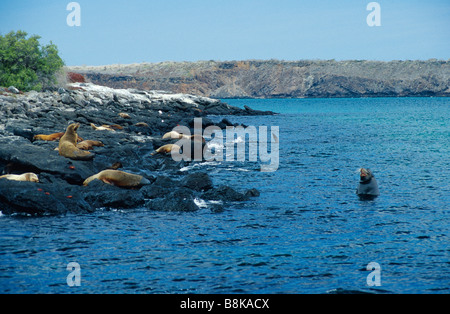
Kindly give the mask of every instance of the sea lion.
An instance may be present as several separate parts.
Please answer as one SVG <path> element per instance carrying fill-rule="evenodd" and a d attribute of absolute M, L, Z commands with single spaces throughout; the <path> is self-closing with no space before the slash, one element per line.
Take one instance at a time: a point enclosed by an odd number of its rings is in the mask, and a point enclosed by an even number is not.
<path fill-rule="evenodd" d="M 58 132 L 60 133 L 55 133 L 47 135 L 43 134 L 39 134 L 34 136 L 33 139 L 34 140 L 53 141 L 55 141 L 60 139 L 65 133 L 63 132 Z"/>
<path fill-rule="evenodd" d="M 44 134 L 40 134 L 36 135 L 33 137 L 33 141 L 38 140 L 49 141 L 53 141 L 60 140 L 60 138 L 66 133 L 64 132 L 59 132 L 57 133 L 50 134 L 48 135 Z M 79 142 L 83 141 L 83 137 L 82 139 L 80 136 L 78 136 L 77 141 Z"/>
<path fill-rule="evenodd" d="M 162 138 L 163 139 L 180 139 L 184 137 L 184 135 L 176 131 L 171 131 L 169 132 L 164 134 Z"/>
<path fill-rule="evenodd" d="M 111 125 L 102 125 L 102 127 L 108 128 L 116 130 L 123 130 L 123 127 L 119 125 L 115 124 Z"/>
<path fill-rule="evenodd" d="M 195 141 L 200 141 L 203 143 L 205 143 L 205 138 L 204 140 L 203 136 L 197 134 L 191 135 L 191 136 L 180 133 L 179 133 L 176 131 L 170 131 L 172 132 L 165 133 L 162 138 L 163 139 L 185 139 Z"/>
<path fill-rule="evenodd" d="M 84 150 L 92 150 L 94 146 L 97 147 L 102 147 L 105 145 L 100 141 L 90 140 L 86 140 L 77 144 L 77 148 Z"/>
<path fill-rule="evenodd" d="M 0 179 L 5 179 L 15 181 L 22 181 L 35 182 L 39 182 L 38 176 L 34 173 L 23 173 L 25 174 L 18 175 L 12 174 L 4 175 L 0 176 Z"/>
<path fill-rule="evenodd" d="M 94 158 L 94 154 L 86 151 L 80 150 L 77 146 L 77 140 L 78 136 L 76 132 L 80 125 L 79 123 L 75 123 L 68 126 L 68 127 L 65 133 L 61 138 L 59 142 L 58 150 L 60 155 L 74 160 L 91 160 Z"/>
<path fill-rule="evenodd" d="M 191 141 L 198 142 L 206 143 L 205 138 L 204 140 L 203 136 L 195 134 L 189 137 L 189 138 Z"/>
<path fill-rule="evenodd" d="M 167 144 L 165 145 L 160 147 L 150 155 L 155 155 L 159 153 L 169 154 L 174 150 L 180 151 L 181 147 L 175 144 Z"/>
<path fill-rule="evenodd" d="M 143 122 L 139 122 L 135 124 L 135 126 L 140 127 L 147 127 L 148 129 L 149 125 L 147 123 Z"/>
<path fill-rule="evenodd" d="M 96 179 L 100 180 L 108 184 L 120 187 L 131 188 L 138 187 L 152 183 L 149 180 L 140 175 L 132 174 L 117 170 L 103 170 L 97 174 L 90 177 L 86 179 L 83 183 L 84 186 L 88 186 L 89 183 Z"/>
<path fill-rule="evenodd" d="M 97 127 L 95 124 L 91 123 L 90 124 L 90 125 L 94 130 L 99 131 L 105 131 L 103 130 L 110 131 L 115 131 L 114 129 L 108 126 L 103 126 Z"/>
<path fill-rule="evenodd" d="M 360 180 L 356 193 L 360 198 L 367 199 L 372 199 L 380 195 L 380 194 L 377 182 L 374 176 L 370 170 L 370 169 L 361 168 L 357 170 L 360 174 Z"/>
<path fill-rule="evenodd" d="M 116 170 L 123 167 L 122 163 L 120 162 L 116 162 L 114 163 L 109 167 L 105 169 L 109 170 L 108 169 Z"/>
<path fill-rule="evenodd" d="M 129 114 L 121 112 L 121 113 L 118 114 L 119 116 L 125 119 L 131 119 L 131 116 Z"/>

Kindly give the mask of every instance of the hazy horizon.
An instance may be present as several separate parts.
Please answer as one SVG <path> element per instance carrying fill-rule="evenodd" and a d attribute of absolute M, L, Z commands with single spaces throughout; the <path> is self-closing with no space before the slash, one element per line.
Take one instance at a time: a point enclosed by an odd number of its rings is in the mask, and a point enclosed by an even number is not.
<path fill-rule="evenodd" d="M 434 0 L 426 2 L 416 0 L 376 1 L 379 5 L 380 26 L 368 26 L 367 17 L 373 12 L 366 8 L 371 1 L 349 0 L 342 3 L 330 0 L 318 1 L 284 0 L 277 1 L 261 0 L 234 0 L 222 1 L 190 0 L 151 1 L 137 0 L 128 1 L 84 0 L 76 1 L 80 6 L 80 26 L 70 26 L 66 20 L 72 12 L 66 8 L 71 1 L 49 0 L 42 2 L 27 0 L 0 3 L 0 34 L 21 30 L 41 36 L 41 43 L 46 44 L 51 41 L 57 45 L 61 56 L 67 66 L 101 66 L 119 64 L 132 64 L 172 62 L 270 60 L 290 61 L 311 60 L 334 60 L 338 61 L 365 60 L 376 61 L 450 59 L 450 40 L 448 34 L 450 27 L 450 2 L 446 0 Z"/>
<path fill-rule="evenodd" d="M 176 63 L 190 63 L 213 62 L 220 62 L 224 63 L 229 62 L 267 62 L 271 61 L 278 62 L 294 62 L 292 63 L 305 61 L 310 62 L 323 62 L 327 61 L 344 62 L 366 61 L 369 62 L 404 62 L 408 61 L 415 62 L 440 61 L 446 62 L 450 62 L 450 57 L 449 59 L 445 59 L 429 58 L 431 59 L 421 60 L 417 59 L 413 60 L 409 59 L 399 60 L 376 60 L 348 59 L 344 60 L 328 59 L 305 59 L 291 60 L 269 59 L 256 59 L 234 60 L 197 60 L 193 61 L 185 60 L 176 61 L 170 60 L 150 62 L 121 63 L 91 65 L 87 64 L 73 65 L 64 65 L 67 67 L 92 67 L 123 66 L 127 66 L 149 64 Z"/>

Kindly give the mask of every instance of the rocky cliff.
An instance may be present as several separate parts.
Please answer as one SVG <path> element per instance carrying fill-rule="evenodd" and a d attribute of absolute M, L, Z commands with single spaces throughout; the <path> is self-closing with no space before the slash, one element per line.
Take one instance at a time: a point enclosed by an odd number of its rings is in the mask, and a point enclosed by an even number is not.
<path fill-rule="evenodd" d="M 287 61 L 236 61 L 224 62 L 212 61 L 147 63 L 126 65 L 86 66 L 68 67 L 68 70 L 85 75 L 87 79 L 96 84 L 117 88 L 136 88 L 146 90 L 164 90 L 179 93 L 186 93 L 216 98 L 267 98 L 290 97 L 294 98 L 309 97 L 380 97 L 419 96 L 450 96 L 450 61 L 432 60 L 425 61 L 347 61 L 321 60 Z"/>

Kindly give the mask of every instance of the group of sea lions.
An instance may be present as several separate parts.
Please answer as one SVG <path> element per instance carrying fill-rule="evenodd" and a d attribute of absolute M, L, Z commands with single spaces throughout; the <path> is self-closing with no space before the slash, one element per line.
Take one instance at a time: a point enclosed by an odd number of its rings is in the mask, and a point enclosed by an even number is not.
<path fill-rule="evenodd" d="M 78 136 L 77 131 L 80 125 L 79 123 L 75 123 L 68 126 L 66 132 L 60 139 L 58 149 L 61 156 L 75 160 L 92 160 L 95 155 L 86 150 L 94 148 L 92 146 L 105 146 L 100 141 L 84 140 L 78 144 Z M 96 179 L 108 184 L 120 187 L 133 188 L 148 184 L 151 182 L 142 176 L 121 171 L 114 169 L 106 169 L 86 179 L 83 183 L 85 187 L 92 181 Z M 97 127 L 91 123 L 91 127 L 97 130 L 103 130 L 114 131 L 114 129 L 106 126 Z M 116 130 L 121 128 L 115 127 Z"/>
<path fill-rule="evenodd" d="M 188 135 L 175 131 L 171 131 L 169 132 L 164 134 L 162 137 L 163 140 L 178 139 L 186 141 L 186 142 L 191 144 L 196 143 L 201 143 L 203 149 L 203 145 L 207 144 L 203 136 L 196 134 L 192 135 Z M 162 154 L 171 154 L 173 150 L 174 151 L 179 152 L 182 150 L 182 147 L 176 144 L 167 144 L 160 147 L 154 151 L 151 155 Z"/>
<path fill-rule="evenodd" d="M 74 160 L 85 161 L 92 160 L 95 155 L 89 151 L 95 146 L 105 146 L 101 141 L 91 140 L 85 140 L 78 136 L 77 130 L 79 129 L 81 123 L 73 123 L 68 126 L 65 132 L 55 133 L 47 135 L 45 134 L 39 134 L 34 136 L 34 140 L 54 141 L 59 140 L 58 151 L 59 155 Z M 105 183 L 120 187 L 133 188 L 148 184 L 151 182 L 142 176 L 118 170 L 114 165 L 109 169 L 104 170 L 86 179 L 83 183 L 85 187 L 92 181 L 97 179 Z M 26 173 L 21 175 L 5 175 L 0 177 L 0 179 L 5 179 L 19 181 L 39 182 L 38 176 L 33 173 Z M 185 135 L 173 131 L 168 133 L 164 134 L 163 139 L 185 139 L 195 141 L 200 141 L 205 142 L 204 138 L 194 135 L 189 137 Z M 165 154 L 169 154 L 176 149 L 181 150 L 180 146 L 173 144 L 167 144 L 156 149 L 152 156 L 158 153 Z M 118 126 L 109 126 L 103 125 L 98 127 L 91 123 L 91 127 L 96 130 L 114 131 L 116 129 L 122 129 Z M 121 117 L 126 118 L 128 114 L 122 114 Z"/>
<path fill-rule="evenodd" d="M 85 140 L 78 136 L 77 130 L 80 126 L 80 123 L 73 123 L 68 126 L 65 132 L 55 133 L 47 135 L 45 134 L 39 134 L 34 136 L 34 140 L 54 141 L 59 140 L 58 151 L 59 155 L 74 160 L 87 161 L 93 159 L 95 155 L 88 151 L 93 149 L 95 146 L 100 147 L 105 145 L 101 141 L 93 140 Z M 86 187 L 92 180 L 97 179 L 109 184 L 121 187 L 125 187 L 132 188 L 151 183 L 149 181 L 141 176 L 120 171 L 115 169 L 121 167 L 114 164 L 111 168 L 103 171 L 86 179 L 83 183 Z M 25 173 L 20 175 L 11 174 L 0 176 L 0 179 L 19 181 L 40 182 L 36 173 Z"/>
<path fill-rule="evenodd" d="M 102 142 L 91 140 L 84 140 L 78 136 L 77 131 L 81 123 L 74 123 L 69 125 L 64 133 L 56 133 L 48 135 L 42 134 L 34 136 L 34 140 L 54 141 L 59 139 L 58 151 L 61 156 L 75 160 L 87 161 L 93 159 L 95 155 L 87 150 L 92 150 L 94 146 L 104 146 Z M 133 188 L 148 184 L 151 182 L 142 176 L 117 170 L 114 166 L 112 169 L 104 170 L 86 179 L 83 183 L 85 187 L 92 181 L 97 179 L 105 183 L 120 187 Z M 360 181 L 355 193 L 362 199 L 372 199 L 376 197 L 380 194 L 376 180 L 370 169 L 360 168 L 358 171 L 360 175 Z M 189 136 L 175 131 L 171 131 L 163 135 L 162 139 L 183 139 L 194 142 L 200 142 L 204 144 L 205 140 L 202 136 L 196 135 Z M 39 182 L 38 176 L 33 173 L 25 173 L 20 175 L 10 174 L 0 176 L 0 179 L 19 181 Z M 181 147 L 176 144 L 166 144 L 155 150 L 151 155 L 160 154 L 169 154 L 174 150 L 180 151 Z M 105 130 L 114 131 L 114 129 L 105 126 L 97 127 L 91 124 L 91 126 L 97 130 Z M 124 113 L 123 117 L 126 117 Z"/>

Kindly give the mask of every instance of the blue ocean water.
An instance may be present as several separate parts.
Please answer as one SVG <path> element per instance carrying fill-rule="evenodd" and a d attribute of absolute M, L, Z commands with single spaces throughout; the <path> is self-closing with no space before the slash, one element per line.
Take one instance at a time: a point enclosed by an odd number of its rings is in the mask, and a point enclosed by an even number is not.
<path fill-rule="evenodd" d="M 260 172 L 258 162 L 206 162 L 193 165 L 190 170 L 208 171 L 215 185 L 227 184 L 241 191 L 256 187 L 262 195 L 249 201 L 231 203 L 221 212 L 214 212 L 200 199 L 201 208 L 198 212 L 181 213 L 149 211 L 141 208 L 130 210 L 100 210 L 92 214 L 43 217 L 0 216 L 0 293 L 295 293 L 367 292 L 372 293 L 450 293 L 449 209 L 450 199 L 450 100 L 446 98 L 370 98 L 366 99 L 316 99 L 224 100 L 232 105 L 279 112 L 276 116 L 226 117 L 232 121 L 251 126 L 279 126 L 279 168 L 273 172 Z M 362 201 L 354 194 L 359 178 L 356 169 L 362 167 L 371 168 L 378 181 L 381 195 L 373 201 Z M 81 270 L 81 286 L 69 287 L 66 280 L 70 272 L 66 267 L 69 262 L 79 263 Z M 368 286 L 367 279 L 371 272 L 365 268 L 372 262 L 380 264 L 380 286 Z M 212 116 L 213 121 L 224 117 Z"/>

